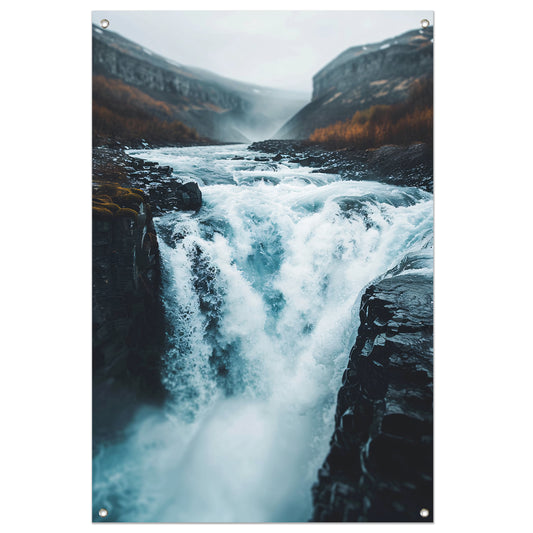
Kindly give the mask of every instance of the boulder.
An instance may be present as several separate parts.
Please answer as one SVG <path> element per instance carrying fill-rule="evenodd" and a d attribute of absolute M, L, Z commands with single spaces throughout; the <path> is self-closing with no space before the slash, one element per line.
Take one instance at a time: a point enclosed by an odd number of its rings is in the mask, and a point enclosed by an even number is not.
<path fill-rule="evenodd" d="M 188 210 L 197 211 L 201 208 L 202 204 L 202 196 L 201 192 L 197 183 L 193 182 L 189 182 L 180 186 L 177 196 L 178 200 L 177 207 L 182 210 Z"/>

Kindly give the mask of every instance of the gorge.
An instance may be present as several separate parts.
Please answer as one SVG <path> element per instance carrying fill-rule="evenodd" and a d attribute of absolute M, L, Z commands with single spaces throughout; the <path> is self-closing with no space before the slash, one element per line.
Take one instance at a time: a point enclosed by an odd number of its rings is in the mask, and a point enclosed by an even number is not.
<path fill-rule="evenodd" d="M 200 211 L 166 211 L 154 220 L 160 244 L 164 302 L 167 319 L 167 348 L 161 366 L 166 399 L 161 407 L 147 406 L 139 411 L 120 439 L 99 442 L 94 457 L 94 511 L 103 504 L 118 521 L 305 521 L 312 517 L 311 487 L 328 451 L 337 395 L 350 350 L 356 339 L 360 299 L 368 285 L 385 278 L 408 281 L 411 274 L 431 281 L 432 195 L 418 188 L 348 180 L 291 162 L 288 156 L 273 162 L 273 156 L 234 145 L 129 151 L 130 155 L 175 168 L 166 181 L 196 181 L 202 190 L 203 203 Z"/>

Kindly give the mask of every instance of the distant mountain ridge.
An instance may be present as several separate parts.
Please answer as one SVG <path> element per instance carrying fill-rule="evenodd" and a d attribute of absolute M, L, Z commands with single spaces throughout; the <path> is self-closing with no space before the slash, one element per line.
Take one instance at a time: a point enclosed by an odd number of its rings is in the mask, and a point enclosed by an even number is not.
<path fill-rule="evenodd" d="M 269 137 L 293 114 L 305 104 L 305 98 L 295 92 L 267 88 L 229 79 L 201 69 L 185 66 L 165 58 L 118 34 L 93 25 L 93 74 L 117 79 L 142 91 L 155 100 L 169 104 L 174 119 L 197 131 L 201 136 L 224 142 L 242 142 Z"/>
<path fill-rule="evenodd" d="M 306 139 L 318 128 L 322 128 L 339 121 L 344 121 L 352 117 L 356 111 L 362 110 L 378 104 L 388 105 L 397 103 L 406 99 L 411 85 L 414 81 L 431 77 L 433 73 L 433 27 L 410 31 L 398 36 L 376 43 L 349 48 L 320 70 L 313 78 L 313 90 L 312 101 L 299 111 L 275 134 L 274 139 Z"/>

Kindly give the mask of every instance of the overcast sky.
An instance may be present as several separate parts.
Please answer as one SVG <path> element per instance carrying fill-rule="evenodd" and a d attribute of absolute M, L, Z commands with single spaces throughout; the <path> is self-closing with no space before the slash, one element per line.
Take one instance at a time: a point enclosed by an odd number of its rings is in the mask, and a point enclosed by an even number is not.
<path fill-rule="evenodd" d="M 421 19 L 426 18 L 433 24 L 433 12 L 419 11 L 95 11 L 92 16 L 93 22 L 98 24 L 103 17 L 110 21 L 110 29 L 162 55 L 185 65 L 200 67 L 230 78 L 266 86 L 301 91 L 309 95 L 312 87 L 312 76 L 326 64 L 348 47 L 379 41 L 419 27 Z"/>

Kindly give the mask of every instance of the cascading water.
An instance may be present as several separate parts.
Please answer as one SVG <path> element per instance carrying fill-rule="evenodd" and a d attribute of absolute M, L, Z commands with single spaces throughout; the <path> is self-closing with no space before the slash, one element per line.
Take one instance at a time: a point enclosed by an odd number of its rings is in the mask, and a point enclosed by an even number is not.
<path fill-rule="evenodd" d="M 358 298 L 365 286 L 400 263 L 408 253 L 416 253 L 432 242 L 432 195 L 416 188 L 400 188 L 372 182 L 343 181 L 337 175 L 317 173 L 293 163 L 254 161 L 256 154 L 239 145 L 130 151 L 134 155 L 174 167 L 176 176 L 199 182 L 204 202 L 199 213 L 170 212 L 157 220 L 163 265 L 165 303 L 171 348 L 165 356 L 163 380 L 171 398 L 163 413 L 141 413 L 124 440 L 101 448 L 94 459 L 94 503 L 108 508 L 117 521 L 218 522 L 307 521 L 311 515 L 311 487 L 326 453 L 333 428 L 336 396 L 358 324 Z M 431 268 L 431 258 L 415 264 L 417 269 Z"/>

